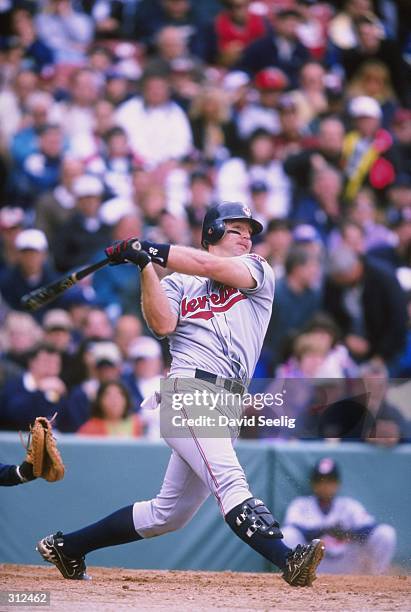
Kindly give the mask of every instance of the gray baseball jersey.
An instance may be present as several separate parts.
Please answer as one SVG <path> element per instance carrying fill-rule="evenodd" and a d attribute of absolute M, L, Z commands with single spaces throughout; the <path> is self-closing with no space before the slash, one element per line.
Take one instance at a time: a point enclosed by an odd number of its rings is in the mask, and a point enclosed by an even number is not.
<path fill-rule="evenodd" d="M 172 310 L 179 317 L 176 331 L 170 336 L 170 349 L 173 359 L 171 370 L 172 375 L 184 375 L 195 367 L 221 376 L 239 379 L 245 382 L 252 377 L 261 349 L 272 311 L 275 284 L 273 271 L 264 259 L 256 254 L 247 254 L 238 258 L 246 265 L 258 285 L 252 289 L 240 289 L 232 288 L 202 277 L 174 273 L 164 278 L 161 283 L 169 299 Z"/>

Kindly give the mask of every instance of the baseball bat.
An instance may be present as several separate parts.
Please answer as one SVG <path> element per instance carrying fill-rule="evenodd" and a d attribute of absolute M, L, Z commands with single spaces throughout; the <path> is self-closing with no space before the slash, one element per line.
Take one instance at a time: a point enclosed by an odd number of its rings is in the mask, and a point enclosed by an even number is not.
<path fill-rule="evenodd" d="M 104 259 L 70 274 L 50 284 L 32 291 L 21 298 L 21 304 L 25 310 L 31 312 L 38 309 L 52 301 L 82 279 L 110 263 L 109 258 L 104 258 Z"/>

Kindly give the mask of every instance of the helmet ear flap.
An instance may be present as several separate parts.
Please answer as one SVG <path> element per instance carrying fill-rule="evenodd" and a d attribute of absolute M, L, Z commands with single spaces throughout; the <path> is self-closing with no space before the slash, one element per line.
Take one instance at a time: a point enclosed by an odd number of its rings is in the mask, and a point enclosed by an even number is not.
<path fill-rule="evenodd" d="M 209 225 L 205 233 L 205 236 L 203 240 L 203 246 L 207 246 L 211 244 L 213 245 L 217 243 L 218 241 L 222 239 L 226 231 L 225 223 L 224 220 L 218 219 Z"/>

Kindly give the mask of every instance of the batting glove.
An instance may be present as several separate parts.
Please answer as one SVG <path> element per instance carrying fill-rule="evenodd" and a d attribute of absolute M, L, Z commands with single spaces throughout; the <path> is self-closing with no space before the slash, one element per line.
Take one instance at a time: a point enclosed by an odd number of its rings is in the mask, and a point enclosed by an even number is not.
<path fill-rule="evenodd" d="M 143 250 L 141 242 L 136 238 L 130 238 L 129 240 L 117 241 L 105 249 L 105 253 L 110 261 L 110 265 L 117 265 L 130 262 L 138 266 L 142 271 L 146 266 L 147 264 L 151 262 L 151 259 L 147 252 Z"/>

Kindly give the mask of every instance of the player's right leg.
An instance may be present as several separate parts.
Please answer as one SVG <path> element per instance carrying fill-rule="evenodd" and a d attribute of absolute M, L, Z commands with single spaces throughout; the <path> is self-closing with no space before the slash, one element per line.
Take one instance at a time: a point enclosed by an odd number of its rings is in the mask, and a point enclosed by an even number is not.
<path fill-rule="evenodd" d="M 86 572 L 85 555 L 100 548 L 123 544 L 155 536 L 178 529 L 186 524 L 195 514 L 210 494 L 209 489 L 178 454 L 173 452 L 168 465 L 160 493 L 153 500 L 140 502 L 123 508 L 97 522 L 77 531 L 64 535 L 61 531 L 43 538 L 37 544 L 37 550 L 46 561 L 54 564 L 65 578 L 76 580 L 88 579 Z"/>

